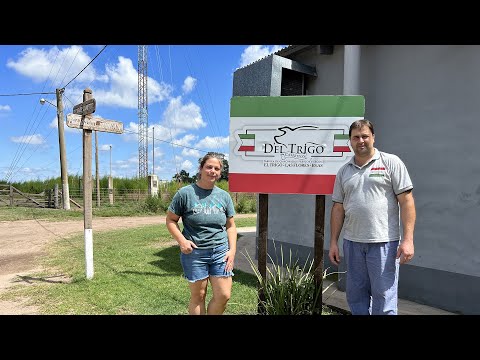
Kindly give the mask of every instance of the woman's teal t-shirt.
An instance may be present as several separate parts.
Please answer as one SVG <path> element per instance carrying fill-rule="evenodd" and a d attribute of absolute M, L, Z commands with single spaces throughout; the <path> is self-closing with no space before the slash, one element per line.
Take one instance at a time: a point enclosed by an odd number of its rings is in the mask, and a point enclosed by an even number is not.
<path fill-rule="evenodd" d="M 195 184 L 185 186 L 177 191 L 173 198 L 168 210 L 181 217 L 184 228 L 182 232 L 186 239 L 194 242 L 199 248 L 204 249 L 212 248 L 227 242 L 226 224 L 227 218 L 235 215 L 234 205 L 230 195 L 228 192 L 216 186 L 212 189 L 204 189 Z"/>

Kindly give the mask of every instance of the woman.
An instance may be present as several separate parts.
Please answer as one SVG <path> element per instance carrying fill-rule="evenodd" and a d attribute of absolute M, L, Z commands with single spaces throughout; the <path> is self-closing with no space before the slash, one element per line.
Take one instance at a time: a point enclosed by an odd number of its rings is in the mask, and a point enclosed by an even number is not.
<path fill-rule="evenodd" d="M 202 158 L 200 163 L 197 182 L 179 189 L 173 198 L 167 212 L 166 225 L 169 231 L 180 246 L 180 258 L 185 277 L 189 282 L 191 295 L 188 310 L 190 315 L 219 315 L 223 314 L 231 294 L 234 259 L 236 251 L 237 231 L 233 217 L 235 213 L 233 202 L 229 194 L 215 185 L 216 181 L 220 178 L 223 162 L 219 155 L 209 153 Z M 207 308 L 205 304 L 208 282 L 210 281 L 213 293 Z M 183 233 L 179 230 L 178 221 L 182 217 Z"/>

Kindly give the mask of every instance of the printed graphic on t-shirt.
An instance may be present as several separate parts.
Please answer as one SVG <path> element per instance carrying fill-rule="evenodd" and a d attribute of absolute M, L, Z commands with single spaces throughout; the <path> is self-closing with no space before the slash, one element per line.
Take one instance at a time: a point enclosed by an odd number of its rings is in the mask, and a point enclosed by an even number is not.
<path fill-rule="evenodd" d="M 221 213 L 223 208 L 221 204 L 210 201 L 209 203 L 206 202 L 202 204 L 201 202 L 197 202 L 194 204 L 193 211 L 194 214 L 203 214 L 208 215 L 213 214 L 217 214 Z"/>

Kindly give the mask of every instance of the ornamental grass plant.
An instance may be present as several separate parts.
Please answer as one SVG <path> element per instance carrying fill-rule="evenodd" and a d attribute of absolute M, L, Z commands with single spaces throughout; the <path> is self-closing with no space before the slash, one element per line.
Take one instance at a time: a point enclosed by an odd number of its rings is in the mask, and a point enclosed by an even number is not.
<path fill-rule="evenodd" d="M 320 294 L 322 294 L 335 283 L 333 282 L 323 289 L 316 285 L 313 269 L 314 259 L 308 261 L 308 256 L 303 266 L 300 266 L 298 257 L 294 259 L 291 249 L 289 253 L 288 263 L 284 258 L 283 248 L 280 245 L 280 258 L 275 262 L 269 253 L 267 255 L 271 264 L 267 266 L 266 280 L 264 279 L 255 263 L 247 252 L 244 254 L 256 276 L 265 299 L 258 298 L 259 304 L 263 307 L 265 315 L 320 315 L 322 311 L 322 304 L 318 304 L 321 299 Z M 335 272 L 327 273 L 328 268 L 323 271 L 322 275 L 323 281 L 327 276 L 337 273 Z M 276 248 L 274 242 L 275 253 L 277 254 Z"/>

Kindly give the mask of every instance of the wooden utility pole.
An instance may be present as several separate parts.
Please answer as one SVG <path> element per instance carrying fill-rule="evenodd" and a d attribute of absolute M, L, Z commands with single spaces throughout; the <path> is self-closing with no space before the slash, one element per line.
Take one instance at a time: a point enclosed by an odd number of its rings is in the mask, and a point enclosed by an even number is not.
<path fill-rule="evenodd" d="M 93 258 L 93 240 L 92 217 L 92 171 L 91 167 L 92 151 L 92 130 L 88 129 L 83 129 L 83 180 L 84 216 L 84 231 L 85 249 L 86 275 L 87 279 L 92 279 L 94 275 Z M 84 90 L 83 99 L 84 102 L 92 98 L 92 90 L 88 88 Z M 86 116 L 82 115 L 82 122 Z"/>
<path fill-rule="evenodd" d="M 95 153 L 96 173 L 96 184 L 97 202 L 97 206 L 99 209 L 100 205 L 100 185 L 99 170 L 98 151 L 98 133 L 99 132 L 95 131 Z"/>
<path fill-rule="evenodd" d="M 57 109 L 57 119 L 59 140 L 60 156 L 61 174 L 62 188 L 62 192 L 63 210 L 70 210 L 70 200 L 69 193 L 68 174 L 67 167 L 66 150 L 64 136 L 64 124 L 63 103 L 62 96 L 65 89 L 56 89 Z"/>
<path fill-rule="evenodd" d="M 94 118 L 90 115 L 95 111 L 96 103 L 92 96 L 92 90 L 88 88 L 84 90 L 83 99 L 83 103 L 78 104 L 73 107 L 74 114 L 67 114 L 67 126 L 74 128 L 83 129 L 83 187 L 84 209 L 84 227 L 85 249 L 86 275 L 87 279 L 92 279 L 94 274 L 93 259 L 93 240 L 92 217 L 92 131 L 100 131 L 118 133 L 123 133 L 123 123 L 117 121 Z"/>

